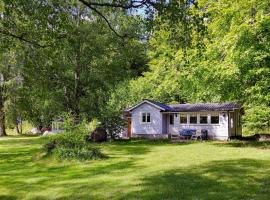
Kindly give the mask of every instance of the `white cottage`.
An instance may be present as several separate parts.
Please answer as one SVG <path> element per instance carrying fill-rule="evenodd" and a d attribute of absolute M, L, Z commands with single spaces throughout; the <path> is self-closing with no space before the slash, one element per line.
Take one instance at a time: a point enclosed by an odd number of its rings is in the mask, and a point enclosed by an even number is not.
<path fill-rule="evenodd" d="M 144 99 L 142 102 L 130 108 L 125 110 L 128 121 L 128 136 L 131 137 L 156 138 L 166 138 L 172 134 L 178 134 L 181 130 L 185 129 L 208 130 L 208 138 L 215 139 L 226 140 L 233 137 L 237 137 L 242 135 L 242 119 L 243 109 L 240 104 L 232 103 L 210 103 L 188 104 L 181 104 L 167 105 L 148 99 Z"/>

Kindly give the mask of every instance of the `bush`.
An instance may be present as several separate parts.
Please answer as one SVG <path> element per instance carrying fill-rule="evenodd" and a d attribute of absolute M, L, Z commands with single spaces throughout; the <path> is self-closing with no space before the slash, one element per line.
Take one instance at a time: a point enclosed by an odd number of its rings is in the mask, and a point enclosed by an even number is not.
<path fill-rule="evenodd" d="M 97 128 L 92 132 L 90 136 L 91 140 L 91 141 L 96 142 L 103 142 L 107 141 L 107 133 L 105 129 L 99 127 Z"/>
<path fill-rule="evenodd" d="M 78 148 L 80 147 L 72 148 L 68 148 L 62 147 L 58 148 L 55 150 L 55 154 L 58 158 L 65 159 L 77 159 L 82 160 L 97 159 L 104 158 L 105 156 L 100 150 L 99 148 L 95 147 L 91 147 L 87 146 L 89 147 Z"/>
<path fill-rule="evenodd" d="M 48 142 L 44 145 L 45 150 L 48 154 L 52 154 L 59 158 L 64 159 L 78 159 L 82 160 L 93 159 L 104 158 L 105 156 L 98 147 L 86 141 L 86 135 L 77 129 L 71 132 L 68 132 L 57 135 L 54 135 L 50 137 Z"/>
<path fill-rule="evenodd" d="M 252 105 L 254 106 L 247 107 L 246 112 L 244 116 L 244 126 L 245 124 L 244 130 L 244 134 L 247 135 L 252 135 L 258 133 L 269 133 L 270 119 L 270 108 L 264 105 L 256 106 Z"/>

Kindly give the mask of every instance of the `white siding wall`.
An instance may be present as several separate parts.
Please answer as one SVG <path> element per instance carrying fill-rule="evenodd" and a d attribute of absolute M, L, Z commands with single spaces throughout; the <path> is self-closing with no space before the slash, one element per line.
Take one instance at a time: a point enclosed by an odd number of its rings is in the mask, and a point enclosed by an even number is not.
<path fill-rule="evenodd" d="M 208 130 L 208 134 L 211 138 L 224 140 L 228 139 L 228 117 L 227 113 L 213 112 L 201 112 L 199 113 L 177 113 L 177 118 L 174 113 L 174 123 L 173 125 L 169 124 L 169 120 L 168 119 L 169 129 L 169 133 L 175 134 L 179 133 L 179 130 L 186 128 L 190 128 L 200 130 L 204 129 Z M 210 116 L 212 115 L 216 115 L 218 114 L 219 116 L 219 124 L 210 124 Z M 187 114 L 188 118 L 188 123 L 186 124 L 180 124 L 180 115 L 178 114 Z M 204 115 L 208 115 L 208 124 L 198 124 L 200 120 L 200 114 Z M 190 124 L 189 121 L 189 116 L 194 114 L 196 115 L 197 114 L 197 124 Z M 226 114 L 225 115 L 225 116 L 222 115 Z"/>
<path fill-rule="evenodd" d="M 162 115 L 159 109 L 149 104 L 145 103 L 136 108 L 132 111 L 132 134 L 162 134 Z M 143 112 L 147 112 L 150 113 L 151 117 L 151 122 L 149 123 L 143 123 L 142 120 L 142 114 Z"/>

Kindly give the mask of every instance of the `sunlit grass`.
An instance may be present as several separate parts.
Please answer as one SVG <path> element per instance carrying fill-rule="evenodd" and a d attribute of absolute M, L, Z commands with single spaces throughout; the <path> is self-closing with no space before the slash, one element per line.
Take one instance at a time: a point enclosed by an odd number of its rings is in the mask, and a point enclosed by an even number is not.
<path fill-rule="evenodd" d="M 6 140 L 0 140 L 0 199 L 269 199 L 270 191 L 270 145 L 266 143 L 254 143 L 244 144 L 240 142 L 216 142 L 177 144 L 172 144 L 168 142 L 138 141 L 129 141 L 108 143 L 100 145 L 104 152 L 109 155 L 108 159 L 82 162 L 78 161 L 60 161 L 50 158 L 41 156 L 42 145 L 47 138 L 14 138 Z"/>
<path fill-rule="evenodd" d="M 25 134 L 29 133 L 33 127 L 33 125 L 26 121 L 23 121 L 22 126 L 22 133 Z M 12 136 L 16 136 L 18 135 L 16 131 L 16 128 L 14 127 L 10 128 L 12 127 L 9 127 L 6 129 L 7 135 Z"/>

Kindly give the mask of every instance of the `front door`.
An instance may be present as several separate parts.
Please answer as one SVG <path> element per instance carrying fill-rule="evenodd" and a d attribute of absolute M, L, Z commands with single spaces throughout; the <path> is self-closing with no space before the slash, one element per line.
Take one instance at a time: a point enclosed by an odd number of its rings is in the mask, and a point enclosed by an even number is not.
<path fill-rule="evenodd" d="M 131 136 L 131 118 L 128 118 L 128 138 L 132 137 Z"/>
<path fill-rule="evenodd" d="M 229 123 L 230 125 L 230 134 L 231 132 L 230 136 L 236 136 L 236 126 L 237 126 L 236 122 L 236 118 L 234 113 L 230 113 L 230 119 L 229 117 L 230 121 Z"/>

